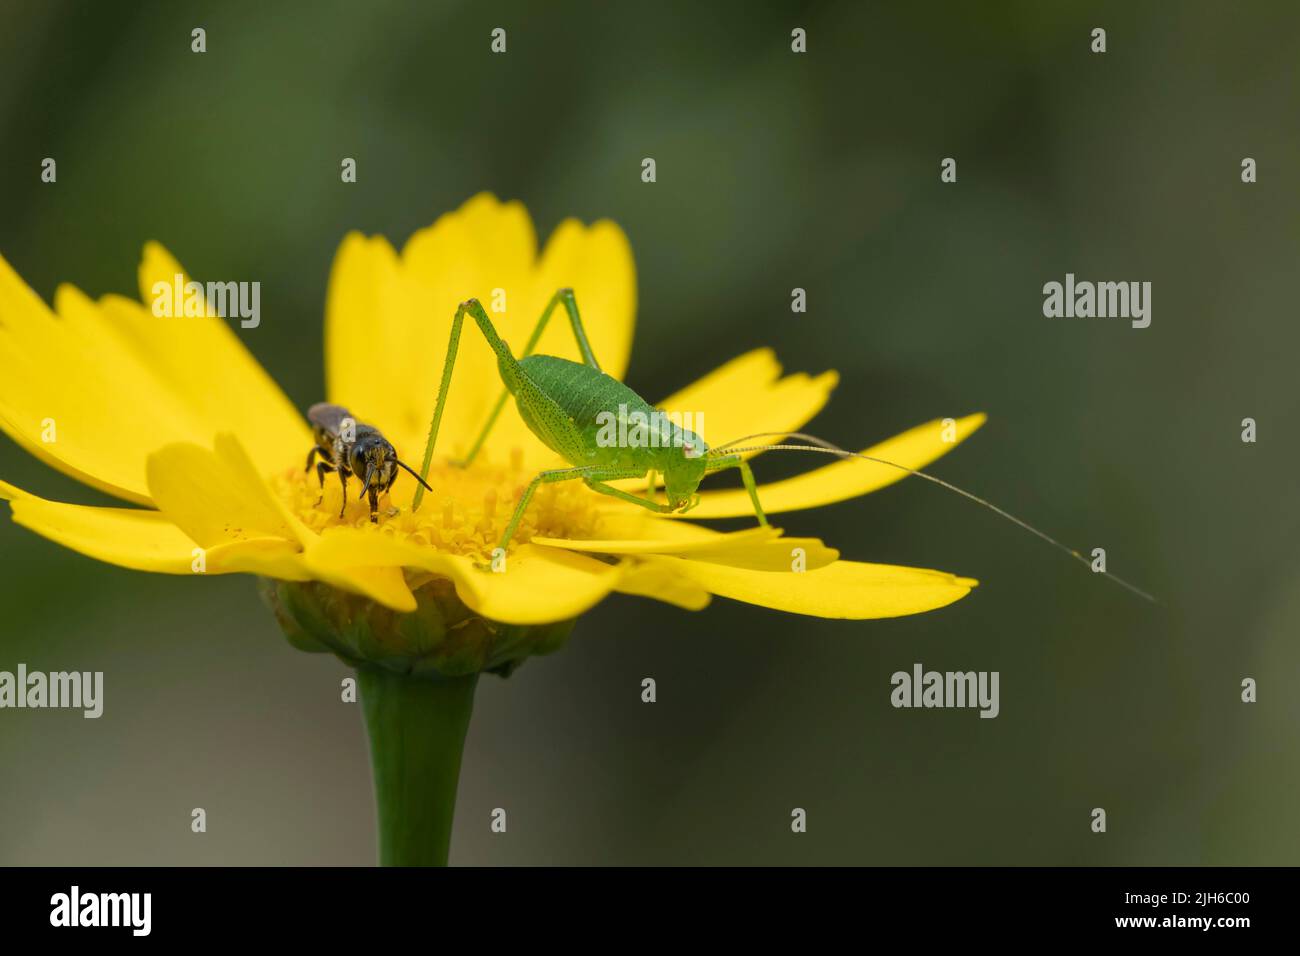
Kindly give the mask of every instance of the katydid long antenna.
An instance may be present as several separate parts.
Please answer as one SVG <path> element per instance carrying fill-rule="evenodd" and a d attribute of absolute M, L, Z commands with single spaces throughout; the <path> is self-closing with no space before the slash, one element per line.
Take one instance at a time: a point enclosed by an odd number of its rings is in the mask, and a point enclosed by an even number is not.
<path fill-rule="evenodd" d="M 756 433 L 739 438 L 709 449 L 706 454 L 711 457 L 725 454 L 732 455 L 755 451 L 806 451 L 833 455 L 845 459 L 858 459 L 891 467 L 931 482 L 972 501 L 1020 527 L 1073 558 L 1092 570 L 1092 564 L 1085 556 L 1012 514 L 986 500 L 931 474 L 880 458 L 846 450 L 816 436 L 805 433 L 785 431 Z M 1159 603 L 1155 597 L 1109 571 L 1099 571 L 1104 575 L 1132 593 L 1153 604 Z M 734 447 L 745 442 L 772 437 L 795 439 L 809 444 L 780 443 L 741 447 Z"/>

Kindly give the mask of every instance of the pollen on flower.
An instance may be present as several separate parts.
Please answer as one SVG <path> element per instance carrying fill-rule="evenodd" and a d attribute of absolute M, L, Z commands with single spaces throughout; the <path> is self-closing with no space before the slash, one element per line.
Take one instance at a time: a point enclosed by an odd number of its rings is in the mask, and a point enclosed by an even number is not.
<path fill-rule="evenodd" d="M 378 498 L 377 525 L 370 522 L 369 502 L 360 495 L 361 482 L 354 477 L 348 480 L 348 502 L 341 519 L 342 490 L 337 474 L 326 474 L 323 495 L 314 473 L 306 474 L 299 468 L 289 468 L 271 478 L 273 487 L 295 515 L 317 534 L 334 527 L 350 527 L 401 536 L 414 544 L 453 554 L 489 558 L 503 536 L 517 503 L 536 472 L 525 470 L 521 454 L 512 454 L 508 466 L 484 462 L 462 467 L 435 461 L 427 480 L 434 491 L 426 494 L 418 512 L 410 511 L 415 481 L 404 474 L 389 492 Z M 539 485 L 509 545 L 510 550 L 538 535 L 574 538 L 591 538 L 599 525 L 598 497 L 579 481 Z"/>

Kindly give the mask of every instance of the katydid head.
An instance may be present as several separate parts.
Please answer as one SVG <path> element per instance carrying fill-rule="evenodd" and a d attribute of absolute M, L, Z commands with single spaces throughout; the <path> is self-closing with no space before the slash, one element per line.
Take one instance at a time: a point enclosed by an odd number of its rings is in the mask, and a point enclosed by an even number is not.
<path fill-rule="evenodd" d="M 660 468 L 663 474 L 665 491 L 670 505 L 675 511 L 687 511 L 698 501 L 697 490 L 707 471 L 707 447 L 702 438 L 690 431 L 678 428 L 674 430 L 673 441 L 663 452 L 660 459 Z"/>

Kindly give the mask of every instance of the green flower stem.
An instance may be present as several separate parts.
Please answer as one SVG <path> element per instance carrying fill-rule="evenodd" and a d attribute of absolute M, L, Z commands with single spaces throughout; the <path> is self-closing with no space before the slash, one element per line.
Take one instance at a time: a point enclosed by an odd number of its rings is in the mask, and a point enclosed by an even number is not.
<path fill-rule="evenodd" d="M 357 669 L 359 691 L 369 738 L 378 811 L 380 863 L 386 866 L 445 866 L 447 862 L 463 747 L 470 720 L 478 675 L 439 679 L 405 676 L 373 666 L 362 666 Z"/>

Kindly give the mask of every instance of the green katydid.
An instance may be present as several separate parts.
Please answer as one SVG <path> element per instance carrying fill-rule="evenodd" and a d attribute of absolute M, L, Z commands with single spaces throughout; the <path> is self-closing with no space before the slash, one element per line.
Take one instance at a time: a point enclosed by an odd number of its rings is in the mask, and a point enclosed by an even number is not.
<path fill-rule="evenodd" d="M 579 479 L 593 490 L 662 514 L 687 512 L 700 500 L 696 489 L 708 474 L 738 469 L 760 525 L 768 525 L 751 468 L 742 454 L 760 450 L 799 450 L 859 459 L 895 468 L 941 486 L 997 513 L 1091 568 L 1088 558 L 998 507 L 933 475 L 886 460 L 848 451 L 809 434 L 788 431 L 753 434 L 710 449 L 698 434 L 674 424 L 664 432 L 664 441 L 625 443 L 608 442 L 608 426 L 613 416 L 642 416 L 641 421 L 670 422 L 669 415 L 648 403 L 627 386 L 602 371 L 588 341 L 572 289 L 564 288 L 552 295 L 518 359 L 499 335 L 478 299 L 461 302 L 455 314 L 420 473 L 422 483 L 428 476 L 451 381 L 465 315 L 470 314 L 495 354 L 504 389 L 461 465 L 468 465 L 479 452 L 510 396 L 514 396 L 520 416 L 531 432 L 573 467 L 542 471 L 525 487 L 497 548 L 504 553 L 539 485 Z M 582 363 L 533 352 L 557 305 L 565 309 Z M 646 496 L 634 494 L 608 483 L 625 479 L 648 479 Z M 736 448 L 745 441 L 770 437 L 796 438 L 809 444 L 774 444 Z M 1153 597 L 1109 572 L 1099 572 L 1151 602 Z M 656 475 L 662 475 L 667 503 L 655 500 Z M 419 509 L 425 488 L 416 488 L 411 510 Z"/>

